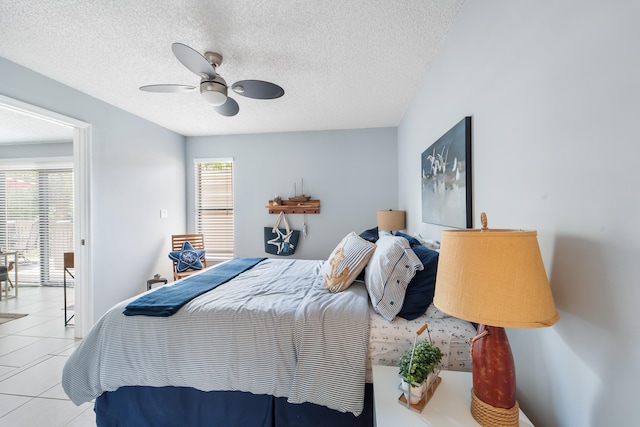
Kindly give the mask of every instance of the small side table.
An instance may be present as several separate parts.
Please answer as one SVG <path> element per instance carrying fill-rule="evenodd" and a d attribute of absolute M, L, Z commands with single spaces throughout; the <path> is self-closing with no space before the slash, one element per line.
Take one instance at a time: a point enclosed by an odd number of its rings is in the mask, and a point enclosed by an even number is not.
<path fill-rule="evenodd" d="M 63 281 L 64 303 L 64 308 L 65 326 L 75 326 L 69 322 L 75 317 L 75 306 L 71 309 L 68 305 L 67 300 L 67 275 L 68 275 L 75 280 L 75 275 L 69 270 L 74 268 L 74 252 L 67 252 L 63 254 Z M 68 313 L 70 311 L 74 311 L 74 313 L 69 316 Z"/>
<path fill-rule="evenodd" d="M 440 371 L 441 382 L 434 394 L 421 413 L 414 412 L 398 403 L 398 399 L 402 392 L 398 388 L 400 381 L 398 374 L 398 368 L 394 366 L 383 366 L 373 365 L 374 394 L 374 426 L 379 427 L 419 427 L 442 427 L 446 426 L 467 427 L 480 427 L 471 414 L 470 409 L 471 399 L 472 377 L 470 372 Z M 520 411 L 520 427 L 533 427 L 533 425 L 522 411 Z"/>
<path fill-rule="evenodd" d="M 147 290 L 148 290 L 152 289 L 152 285 L 155 284 L 160 283 L 167 284 L 168 280 L 165 278 L 162 278 L 158 279 L 153 279 L 147 280 Z"/>

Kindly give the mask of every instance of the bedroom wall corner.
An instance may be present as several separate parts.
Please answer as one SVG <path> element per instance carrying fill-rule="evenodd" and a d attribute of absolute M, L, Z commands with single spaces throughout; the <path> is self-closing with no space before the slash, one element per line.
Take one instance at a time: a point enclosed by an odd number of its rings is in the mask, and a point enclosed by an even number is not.
<path fill-rule="evenodd" d="M 354 231 L 358 233 L 376 225 L 377 209 L 398 209 L 397 139 L 395 128 L 316 131 L 199 137 L 187 137 L 187 227 L 194 230 L 194 197 L 193 158 L 234 158 L 235 256 L 264 256 L 263 227 L 273 226 L 276 216 L 268 214 L 267 203 L 276 193 L 285 198 L 292 196 L 294 181 L 300 189 L 300 180 L 304 178 L 305 193 L 320 200 L 320 214 L 306 214 L 308 237 L 300 236 L 299 249 L 289 258 L 312 259 L 327 259 L 332 250 L 347 233 Z M 306 216 L 291 213 L 287 217 L 293 229 L 301 230 Z"/>

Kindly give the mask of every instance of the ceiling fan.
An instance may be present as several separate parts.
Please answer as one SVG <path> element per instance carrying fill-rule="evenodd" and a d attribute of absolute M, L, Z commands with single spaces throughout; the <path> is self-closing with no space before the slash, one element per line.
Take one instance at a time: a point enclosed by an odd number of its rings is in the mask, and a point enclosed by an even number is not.
<path fill-rule="evenodd" d="M 217 68 L 222 62 L 223 56 L 216 52 L 206 52 L 204 56 L 192 48 L 181 43 L 173 43 L 171 47 L 172 51 L 178 60 L 189 70 L 201 77 L 200 86 L 200 92 L 205 101 L 212 105 L 217 112 L 224 116 L 233 116 L 238 113 L 239 107 L 236 101 L 228 96 L 228 87 L 226 82 L 217 72 Z M 284 89 L 273 83 L 260 80 L 242 80 L 233 84 L 231 88 L 236 94 L 255 99 L 275 99 L 284 95 Z M 196 86 L 176 84 L 156 84 L 141 86 L 140 90 L 149 92 L 170 93 L 184 92 L 195 90 Z"/>

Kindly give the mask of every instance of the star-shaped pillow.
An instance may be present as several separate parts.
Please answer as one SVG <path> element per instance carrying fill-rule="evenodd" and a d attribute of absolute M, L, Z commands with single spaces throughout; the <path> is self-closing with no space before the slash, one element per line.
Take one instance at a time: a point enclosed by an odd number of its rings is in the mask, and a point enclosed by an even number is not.
<path fill-rule="evenodd" d="M 201 270 L 203 266 L 201 259 L 205 257 L 205 250 L 195 250 L 189 241 L 183 243 L 181 251 L 173 251 L 169 253 L 169 258 L 175 262 L 176 262 L 176 268 L 177 272 L 183 272 L 189 270 Z"/>

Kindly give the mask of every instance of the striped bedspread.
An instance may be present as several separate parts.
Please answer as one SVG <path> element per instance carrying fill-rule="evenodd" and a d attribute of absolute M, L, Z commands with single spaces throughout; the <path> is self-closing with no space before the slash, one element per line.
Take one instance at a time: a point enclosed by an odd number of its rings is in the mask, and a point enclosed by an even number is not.
<path fill-rule="evenodd" d="M 325 289 L 319 271 L 324 261 L 268 259 L 225 284 L 192 300 L 171 317 L 124 316 L 123 309 L 133 298 L 116 305 L 99 320 L 69 359 L 63 370 L 62 386 L 67 394 L 76 405 L 92 400 L 105 392 L 129 385 L 150 386 L 182 386 L 205 390 L 234 390 L 285 397 L 292 403 L 311 402 L 343 412 L 361 413 L 363 408 L 369 325 L 369 307 L 366 289 L 358 282 L 344 292 L 333 294 Z"/>

